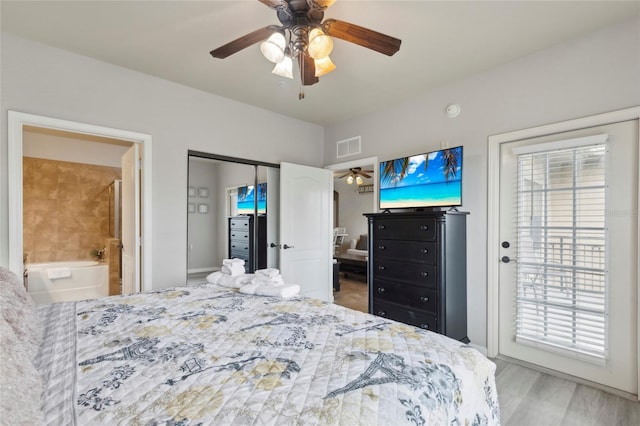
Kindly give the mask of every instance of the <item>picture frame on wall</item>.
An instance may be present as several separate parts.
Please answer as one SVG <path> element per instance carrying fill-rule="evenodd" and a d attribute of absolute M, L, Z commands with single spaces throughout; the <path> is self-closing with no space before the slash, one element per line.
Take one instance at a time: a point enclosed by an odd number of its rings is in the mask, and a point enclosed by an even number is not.
<path fill-rule="evenodd" d="M 199 187 L 198 190 L 198 197 L 201 198 L 208 198 L 209 194 L 209 189 L 206 187 Z"/>
<path fill-rule="evenodd" d="M 199 204 L 198 205 L 198 213 L 201 214 L 207 214 L 208 212 L 208 204 L 201 203 Z"/>

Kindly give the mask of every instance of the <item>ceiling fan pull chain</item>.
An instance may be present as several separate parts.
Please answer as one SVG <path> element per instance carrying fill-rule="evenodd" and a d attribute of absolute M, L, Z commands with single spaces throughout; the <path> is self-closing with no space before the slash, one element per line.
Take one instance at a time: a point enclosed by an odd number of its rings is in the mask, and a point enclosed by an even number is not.
<path fill-rule="evenodd" d="M 299 100 L 303 100 L 305 97 L 303 81 L 304 70 L 305 66 L 305 62 L 306 61 L 302 60 L 298 62 L 301 69 L 300 76 L 300 81 Z M 297 53 L 300 55 L 304 55 L 304 53 Z"/>

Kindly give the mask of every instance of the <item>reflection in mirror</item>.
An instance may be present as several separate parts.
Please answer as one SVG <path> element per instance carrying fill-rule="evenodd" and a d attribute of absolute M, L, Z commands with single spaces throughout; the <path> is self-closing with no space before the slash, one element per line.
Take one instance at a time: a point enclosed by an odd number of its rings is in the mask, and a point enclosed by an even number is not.
<path fill-rule="evenodd" d="M 259 268 L 278 267 L 278 250 L 269 249 L 267 235 L 273 235 L 277 241 L 277 207 L 279 187 L 279 166 L 266 163 L 259 163 L 246 160 L 189 151 L 188 174 L 187 227 L 188 225 L 187 260 L 188 284 L 195 284 L 206 281 L 206 276 L 212 272 L 220 269 L 223 259 L 234 257 L 245 260 L 245 270 L 250 273 Z"/>

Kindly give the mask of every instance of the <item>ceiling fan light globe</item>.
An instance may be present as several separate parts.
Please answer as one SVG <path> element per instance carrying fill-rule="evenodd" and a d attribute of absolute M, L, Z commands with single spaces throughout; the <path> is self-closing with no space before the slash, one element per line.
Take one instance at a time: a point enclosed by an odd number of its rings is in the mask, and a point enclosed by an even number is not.
<path fill-rule="evenodd" d="M 357 176 L 356 179 L 356 183 L 357 185 L 361 185 L 363 184 L 363 180 L 361 176 Z"/>
<path fill-rule="evenodd" d="M 272 73 L 285 78 L 293 79 L 293 65 L 291 57 L 285 55 L 282 60 L 276 64 L 272 72 Z"/>
<path fill-rule="evenodd" d="M 322 76 L 336 69 L 335 65 L 328 56 L 323 58 L 314 60 L 315 66 L 315 76 L 318 77 Z"/>
<path fill-rule="evenodd" d="M 320 59 L 328 56 L 332 52 L 333 46 L 333 40 L 328 35 L 324 34 L 322 30 L 318 28 L 315 28 L 310 31 L 309 36 L 309 41 L 307 51 L 310 57 L 314 59 Z"/>
<path fill-rule="evenodd" d="M 346 183 L 350 185 L 353 184 L 354 179 L 352 175 L 351 175 L 346 178 Z"/>
<path fill-rule="evenodd" d="M 284 51 L 286 43 L 285 39 L 283 34 L 279 32 L 274 32 L 268 39 L 260 44 L 260 49 L 264 57 L 271 62 L 276 63 L 276 64 L 283 60 L 284 56 L 285 56 Z"/>

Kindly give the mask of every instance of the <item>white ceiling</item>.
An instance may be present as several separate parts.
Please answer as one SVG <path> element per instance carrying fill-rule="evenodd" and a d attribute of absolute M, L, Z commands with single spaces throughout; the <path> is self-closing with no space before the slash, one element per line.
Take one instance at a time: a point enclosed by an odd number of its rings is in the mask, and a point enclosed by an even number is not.
<path fill-rule="evenodd" d="M 339 0 L 325 12 L 325 19 L 334 18 L 363 26 L 402 39 L 400 51 L 391 57 L 336 39 L 332 59 L 338 69 L 322 78 L 317 85 L 304 87 L 305 100 L 298 100 L 299 83 L 271 75 L 272 64 L 262 57 L 257 44 L 223 60 L 211 58 L 209 51 L 258 28 L 279 24 L 275 12 L 256 0 L 162 1 L 1 1 L 1 30 L 44 43 L 286 115 L 322 125 L 328 125 L 381 109 L 466 76 L 489 69 L 616 22 L 640 16 L 640 1 L 389 1 Z"/>

